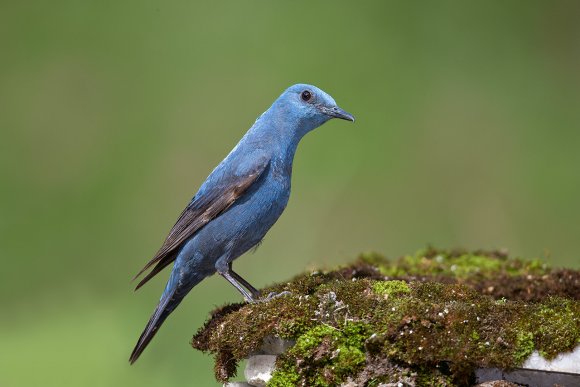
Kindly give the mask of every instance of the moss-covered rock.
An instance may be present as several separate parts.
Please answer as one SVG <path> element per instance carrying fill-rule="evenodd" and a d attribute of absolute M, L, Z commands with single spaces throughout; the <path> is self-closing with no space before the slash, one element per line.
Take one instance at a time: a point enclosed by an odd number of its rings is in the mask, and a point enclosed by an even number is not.
<path fill-rule="evenodd" d="M 372 386 L 385 382 L 405 381 L 419 385 L 461 385 L 469 383 L 476 367 L 494 367 L 506 369 L 520 365 L 535 350 L 550 358 L 561 352 L 571 350 L 580 343 L 580 272 L 572 270 L 554 270 L 537 260 L 511 260 L 503 252 L 486 252 L 444 251 L 428 249 L 392 262 L 376 254 L 365 254 L 352 264 L 335 270 L 303 274 L 289 282 L 264 289 L 264 293 L 290 291 L 290 295 L 255 304 L 231 304 L 216 310 L 206 324 L 194 337 L 192 343 L 195 348 L 215 354 L 215 372 L 217 380 L 224 381 L 235 374 L 237 363 L 259 349 L 265 336 L 274 335 L 297 341 L 295 345 L 277 359 L 277 369 L 268 385 L 273 386 L 328 386 L 349 383 Z"/>

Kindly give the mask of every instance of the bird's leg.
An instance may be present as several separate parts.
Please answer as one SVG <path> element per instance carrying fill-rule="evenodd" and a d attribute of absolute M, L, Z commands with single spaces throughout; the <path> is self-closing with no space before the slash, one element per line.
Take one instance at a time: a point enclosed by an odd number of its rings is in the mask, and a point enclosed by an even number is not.
<path fill-rule="evenodd" d="M 243 296 L 245 300 L 251 303 L 257 302 L 255 298 L 235 279 L 231 276 L 230 272 L 222 272 L 224 273 L 217 271 L 221 275 L 237 289 Z"/>
<path fill-rule="evenodd" d="M 265 297 L 260 299 L 261 295 L 261 292 L 253 287 L 250 283 L 243 278 L 232 270 L 232 261 L 229 264 L 229 274 L 251 292 L 255 302 L 266 302 L 279 297 L 289 295 L 292 293 L 288 291 L 284 291 L 280 293 L 271 292 Z"/>
<path fill-rule="evenodd" d="M 260 302 L 266 302 L 274 299 L 280 297 L 287 296 L 293 294 L 289 291 L 283 291 L 279 293 L 272 292 L 270 293 L 266 297 L 260 300 Z"/>
<path fill-rule="evenodd" d="M 248 290 L 249 290 L 253 297 L 256 299 L 260 297 L 260 291 L 255 288 L 247 281 L 238 274 L 232 270 L 232 262 L 230 262 L 229 265 L 229 274 L 237 281 L 242 285 Z"/>
<path fill-rule="evenodd" d="M 266 297 L 260 300 L 260 292 L 239 275 L 232 270 L 232 262 L 228 262 L 225 257 L 219 259 L 215 265 L 217 272 L 235 287 L 249 303 L 262 302 L 266 302 L 278 297 L 292 294 L 288 291 L 284 291 L 280 293 L 271 293 Z"/>
<path fill-rule="evenodd" d="M 225 255 L 217 261 L 215 266 L 218 273 L 223 277 L 239 291 L 247 301 L 253 303 L 257 301 L 255 297 L 243 287 L 241 283 L 232 274 L 235 274 L 238 278 L 242 278 L 236 274 L 231 271 L 231 263 L 227 262 Z M 244 279 L 243 282 L 248 283 Z M 254 288 L 251 289 L 255 290 Z"/>

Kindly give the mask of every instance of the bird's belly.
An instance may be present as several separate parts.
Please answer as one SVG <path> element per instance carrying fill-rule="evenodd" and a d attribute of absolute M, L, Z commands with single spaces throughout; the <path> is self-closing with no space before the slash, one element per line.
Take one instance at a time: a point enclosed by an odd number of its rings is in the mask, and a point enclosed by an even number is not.
<path fill-rule="evenodd" d="M 267 181 L 251 193 L 249 192 L 227 210 L 197 232 L 189 243 L 197 255 L 203 257 L 203 261 L 208 265 L 213 265 L 217 259 L 227 253 L 231 261 L 244 253 L 261 241 L 267 232 L 277 220 L 285 208 L 289 197 L 289 187 L 277 181 Z"/>

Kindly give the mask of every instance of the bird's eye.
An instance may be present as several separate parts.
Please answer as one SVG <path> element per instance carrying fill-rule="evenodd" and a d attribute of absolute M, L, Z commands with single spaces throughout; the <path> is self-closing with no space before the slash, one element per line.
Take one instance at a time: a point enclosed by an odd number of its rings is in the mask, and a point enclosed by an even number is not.
<path fill-rule="evenodd" d="M 301 94 L 301 99 L 306 102 L 310 101 L 312 97 L 312 93 L 310 91 L 306 90 L 304 90 Z"/>

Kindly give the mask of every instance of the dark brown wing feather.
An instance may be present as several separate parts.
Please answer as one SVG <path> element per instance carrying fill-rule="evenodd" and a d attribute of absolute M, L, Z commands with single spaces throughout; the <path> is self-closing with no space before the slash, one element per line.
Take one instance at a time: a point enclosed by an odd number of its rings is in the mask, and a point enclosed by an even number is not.
<path fill-rule="evenodd" d="M 175 260 L 177 255 L 177 251 L 174 251 L 173 253 L 165 256 L 157 262 L 155 266 L 138 284 L 135 289 L 136 291 L 141 287 L 157 274 L 164 269 L 164 268 Z M 134 279 L 138 278 L 136 276 Z"/>
<path fill-rule="evenodd" d="M 155 256 L 144 267 L 134 278 L 135 279 L 152 266 L 156 264 L 154 268 L 137 286 L 135 290 L 139 289 L 145 283 L 169 264 L 175 260 L 177 253 L 177 249 L 183 242 L 194 234 L 198 230 L 210 221 L 226 210 L 257 180 L 268 164 L 267 160 L 260 160 L 261 162 L 249 171 L 243 176 L 237 176 L 226 184 L 220 185 L 219 189 L 212 190 L 212 194 L 206 195 L 198 199 L 194 199 L 188 207 L 183 211 L 159 250 Z"/>

